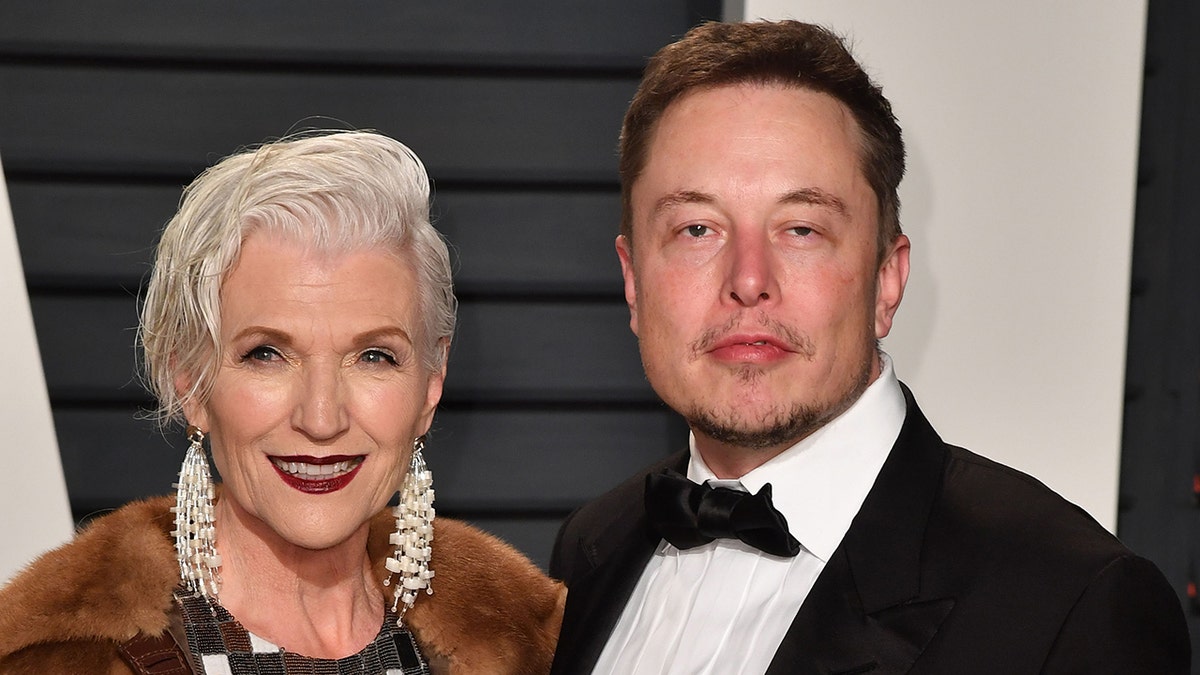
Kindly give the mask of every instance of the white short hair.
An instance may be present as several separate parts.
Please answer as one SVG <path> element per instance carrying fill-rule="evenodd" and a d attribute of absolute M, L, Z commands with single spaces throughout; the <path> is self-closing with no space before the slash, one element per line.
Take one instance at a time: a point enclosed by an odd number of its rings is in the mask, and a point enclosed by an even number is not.
<path fill-rule="evenodd" d="M 185 190 L 178 211 L 163 230 L 141 312 L 140 333 L 146 383 L 158 400 L 160 421 L 181 420 L 184 402 L 207 399 L 222 355 L 220 347 L 220 289 L 227 274 L 237 262 L 243 241 L 250 233 L 264 228 L 324 252 L 340 253 L 364 249 L 381 249 L 397 253 L 399 262 L 412 264 L 417 280 L 423 335 L 418 347 L 423 365 L 432 372 L 442 368 L 455 327 L 456 300 L 453 291 L 450 261 L 446 243 L 430 223 L 430 185 L 422 161 L 407 146 L 377 133 L 337 131 L 291 137 L 229 156 L 199 175 Z M 185 372 L 191 385 L 187 391 L 176 391 L 176 378 Z"/>

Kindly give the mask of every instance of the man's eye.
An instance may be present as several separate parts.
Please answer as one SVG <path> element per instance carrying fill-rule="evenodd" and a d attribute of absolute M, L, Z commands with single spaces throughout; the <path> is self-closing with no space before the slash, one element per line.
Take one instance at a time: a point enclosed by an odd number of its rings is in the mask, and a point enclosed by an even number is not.
<path fill-rule="evenodd" d="M 360 356 L 360 360 L 367 363 L 374 363 L 396 365 L 396 360 L 392 355 L 385 351 L 377 349 L 371 349 L 363 352 Z"/>
<path fill-rule="evenodd" d="M 690 236 L 695 237 L 702 237 L 711 232 L 711 229 L 707 226 L 699 224 L 694 224 L 686 227 L 684 231 Z"/>
<path fill-rule="evenodd" d="M 810 236 L 813 232 L 812 228 L 804 226 L 798 226 L 791 228 L 792 233 L 797 235 L 801 237 L 805 237 Z"/>

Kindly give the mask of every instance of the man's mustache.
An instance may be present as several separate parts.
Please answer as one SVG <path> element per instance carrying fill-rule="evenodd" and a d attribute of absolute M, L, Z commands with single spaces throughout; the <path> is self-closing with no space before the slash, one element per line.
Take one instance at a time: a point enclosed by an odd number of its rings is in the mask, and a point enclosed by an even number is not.
<path fill-rule="evenodd" d="M 804 332 L 797 328 L 770 316 L 764 312 L 760 312 L 756 318 L 750 318 L 743 314 L 734 315 L 723 325 L 707 329 L 689 345 L 694 356 L 709 352 L 726 339 L 740 333 L 750 333 L 760 337 L 767 336 L 771 342 L 788 351 L 796 353 L 807 359 L 811 359 L 816 352 L 812 341 Z"/>

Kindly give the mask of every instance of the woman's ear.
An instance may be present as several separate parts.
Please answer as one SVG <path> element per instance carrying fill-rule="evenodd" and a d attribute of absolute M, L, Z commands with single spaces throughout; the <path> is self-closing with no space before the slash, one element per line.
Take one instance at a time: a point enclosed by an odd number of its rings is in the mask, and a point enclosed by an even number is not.
<path fill-rule="evenodd" d="M 175 394 L 181 402 L 184 415 L 188 424 L 196 426 L 207 433 L 209 429 L 209 422 L 206 410 L 196 394 L 196 378 L 189 373 L 181 373 L 174 379 Z"/>
<path fill-rule="evenodd" d="M 444 383 L 447 372 L 448 355 L 451 340 L 444 338 L 440 340 L 435 348 L 440 351 L 440 367 L 431 373 L 427 384 L 425 405 L 422 409 L 417 428 L 425 430 L 421 433 L 427 433 L 432 424 L 433 418 L 443 392 Z"/>

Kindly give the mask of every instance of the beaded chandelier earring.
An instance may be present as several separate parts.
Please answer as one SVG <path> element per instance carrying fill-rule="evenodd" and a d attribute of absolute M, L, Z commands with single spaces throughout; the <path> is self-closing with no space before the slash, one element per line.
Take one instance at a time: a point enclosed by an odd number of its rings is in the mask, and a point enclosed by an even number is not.
<path fill-rule="evenodd" d="M 218 596 L 220 583 L 219 570 L 221 560 L 215 549 L 215 534 L 213 504 L 215 493 L 207 460 L 202 444 L 205 435 L 198 427 L 189 425 L 186 433 L 190 443 L 176 485 L 176 506 L 171 509 L 175 516 L 175 545 L 183 585 L 192 592 L 214 599 Z"/>
<path fill-rule="evenodd" d="M 414 439 L 410 468 L 404 478 L 398 504 L 394 509 L 397 530 L 390 535 L 390 543 L 396 547 L 394 554 L 385 561 L 385 565 L 390 574 L 383 582 L 385 586 L 392 585 L 394 575 L 399 575 L 393 594 L 394 600 L 392 611 L 398 614 L 397 625 L 401 625 L 405 614 L 414 604 L 419 592 L 424 589 L 428 595 L 434 593 L 430 584 L 435 572 L 428 567 L 432 552 L 434 510 L 433 505 L 432 473 L 427 469 L 423 454 L 425 435 Z"/>

